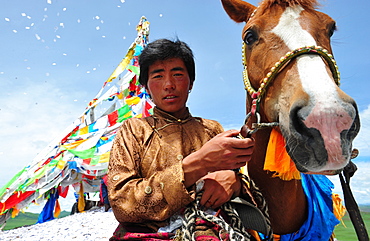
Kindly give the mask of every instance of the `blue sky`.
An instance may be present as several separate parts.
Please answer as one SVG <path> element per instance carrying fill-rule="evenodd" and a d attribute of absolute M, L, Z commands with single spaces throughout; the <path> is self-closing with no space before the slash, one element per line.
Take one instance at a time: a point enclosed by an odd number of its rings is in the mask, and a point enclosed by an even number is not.
<path fill-rule="evenodd" d="M 0 163 L 2 167 L 0 173 L 0 186 L 5 184 L 14 174 L 26 165 L 56 136 L 79 116 L 118 64 L 136 35 L 135 27 L 142 15 L 146 16 L 151 25 L 150 41 L 160 38 L 178 38 L 188 43 L 195 53 L 196 63 L 196 80 L 188 104 L 193 115 L 217 120 L 227 129 L 234 128 L 239 129 L 243 123 L 245 114 L 245 93 L 241 76 L 241 32 L 243 25 L 232 22 L 223 10 L 219 0 L 109 0 L 105 1 L 71 0 L 16 0 L 8 1 L 0 0 L 0 53 Z M 337 21 L 338 30 L 334 35 L 332 41 L 333 51 L 341 73 L 341 88 L 356 100 L 359 108 L 362 126 L 360 133 L 353 145 L 360 150 L 360 157 L 354 161 L 360 162 L 361 170 L 352 183 L 356 197 L 360 203 L 370 203 L 370 182 L 367 174 L 370 169 L 370 162 L 362 163 L 370 159 L 370 100 L 368 92 L 370 88 L 367 74 L 370 67 L 369 28 L 366 19 L 370 5 L 370 1 L 358 0 L 349 1 L 339 0 L 321 1 L 322 6 L 320 10 L 328 14 Z M 259 1 L 251 0 L 255 6 Z"/>

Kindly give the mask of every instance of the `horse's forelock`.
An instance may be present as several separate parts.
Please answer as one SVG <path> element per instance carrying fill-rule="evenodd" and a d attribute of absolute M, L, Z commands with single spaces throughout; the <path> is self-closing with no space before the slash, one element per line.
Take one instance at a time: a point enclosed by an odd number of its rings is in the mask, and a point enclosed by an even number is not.
<path fill-rule="evenodd" d="M 260 10 L 264 12 L 265 10 L 270 8 L 274 6 L 275 5 L 279 5 L 285 7 L 290 7 L 298 5 L 302 6 L 304 9 L 309 10 L 313 10 L 317 8 L 319 4 L 317 0 L 263 0 L 260 5 Z"/>

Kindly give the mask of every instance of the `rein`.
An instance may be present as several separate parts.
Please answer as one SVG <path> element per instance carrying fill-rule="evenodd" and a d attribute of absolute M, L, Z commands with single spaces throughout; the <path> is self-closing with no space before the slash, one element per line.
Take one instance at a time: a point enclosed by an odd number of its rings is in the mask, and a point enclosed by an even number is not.
<path fill-rule="evenodd" d="M 359 241 L 369 241 L 369 237 L 367 232 L 366 227 L 360 212 L 359 208 L 353 195 L 350 186 L 350 178 L 353 176 L 357 169 L 356 165 L 351 161 L 344 169 L 343 172 L 339 174 L 339 176 L 343 192 L 345 205 L 350 217 L 352 223 L 355 229 L 355 231 Z M 351 159 L 353 159 L 357 156 L 352 156 Z"/>

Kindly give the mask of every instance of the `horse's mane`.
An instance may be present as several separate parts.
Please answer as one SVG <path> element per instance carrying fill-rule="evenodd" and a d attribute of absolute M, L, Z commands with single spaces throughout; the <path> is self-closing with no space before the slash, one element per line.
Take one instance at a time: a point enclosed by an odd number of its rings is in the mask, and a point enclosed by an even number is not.
<path fill-rule="evenodd" d="M 262 11 L 264 11 L 269 8 L 270 8 L 274 5 L 280 5 L 284 7 L 291 7 L 297 5 L 299 5 L 303 7 L 304 9 L 309 10 L 313 10 L 318 7 L 319 4 L 317 0 L 266 0 L 262 1 L 259 7 Z"/>

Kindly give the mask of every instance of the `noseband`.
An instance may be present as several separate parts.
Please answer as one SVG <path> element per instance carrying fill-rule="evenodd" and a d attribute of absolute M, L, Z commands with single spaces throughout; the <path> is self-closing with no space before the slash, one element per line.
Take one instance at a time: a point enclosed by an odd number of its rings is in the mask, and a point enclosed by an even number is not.
<path fill-rule="evenodd" d="M 243 43 L 242 50 L 242 60 L 244 68 L 243 73 L 243 79 L 246 90 L 252 99 L 252 104 L 250 112 L 247 114 L 245 122 L 252 116 L 256 117 L 257 122 L 252 124 L 252 128 L 248 134 L 252 134 L 258 130 L 263 128 L 277 126 L 280 124 L 278 122 L 264 123 L 260 123 L 259 107 L 261 100 L 267 89 L 269 85 L 276 77 L 281 70 L 286 66 L 288 62 L 294 59 L 299 56 L 306 54 L 316 54 L 322 57 L 326 61 L 329 66 L 335 82 L 339 87 L 340 83 L 340 74 L 335 60 L 331 54 L 325 49 L 319 46 L 307 46 L 296 49 L 287 53 L 277 61 L 264 78 L 261 82 L 260 87 L 256 91 L 252 86 L 248 76 L 246 56 L 246 45 L 247 44 Z"/>

